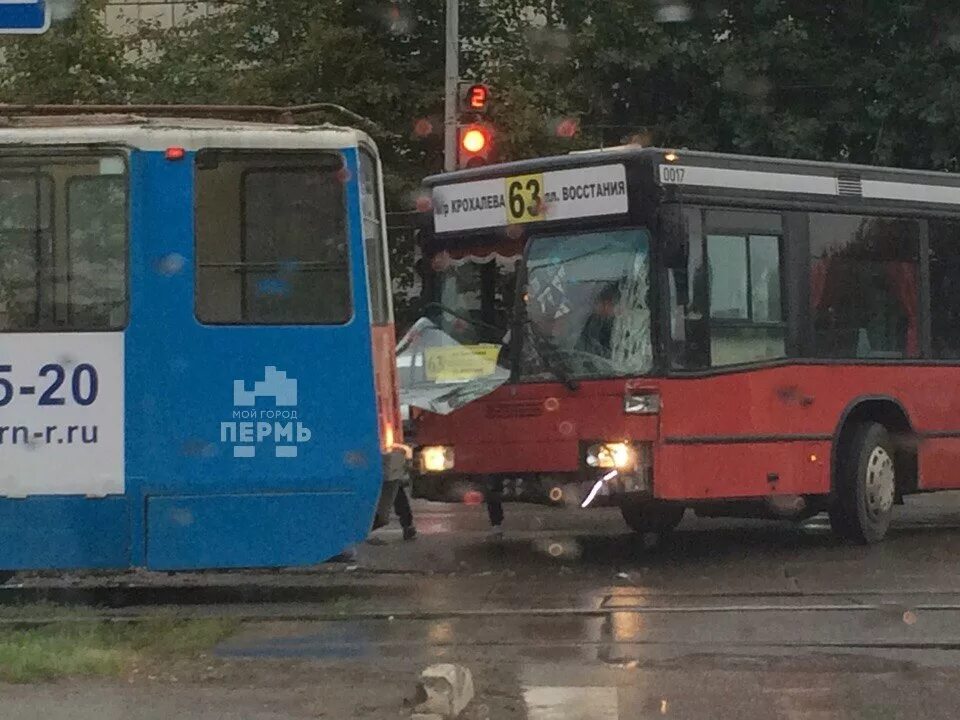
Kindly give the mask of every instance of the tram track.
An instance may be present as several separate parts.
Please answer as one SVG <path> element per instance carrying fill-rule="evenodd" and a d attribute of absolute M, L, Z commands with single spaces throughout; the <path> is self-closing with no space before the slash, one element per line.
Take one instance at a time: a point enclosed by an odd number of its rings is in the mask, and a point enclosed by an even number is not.
<path fill-rule="evenodd" d="M 139 622 L 162 617 L 183 619 L 227 617 L 246 623 L 273 622 L 317 622 L 359 620 L 441 620 L 459 618 L 592 618 L 602 618 L 617 614 L 711 616 L 730 614 L 760 615 L 778 613 L 813 615 L 827 613 L 850 615 L 870 613 L 960 612 L 960 592 L 953 590 L 872 590 L 863 592 L 774 590 L 766 592 L 712 593 L 649 592 L 622 587 L 598 587 L 581 604 L 523 605 L 482 595 L 433 607 L 419 600 L 415 586 L 367 586 L 354 584 L 314 585 L 275 585 L 250 583 L 206 586 L 138 585 L 103 587 L 31 586 L 0 586 L 0 628 L 35 626 L 63 623 Z"/>

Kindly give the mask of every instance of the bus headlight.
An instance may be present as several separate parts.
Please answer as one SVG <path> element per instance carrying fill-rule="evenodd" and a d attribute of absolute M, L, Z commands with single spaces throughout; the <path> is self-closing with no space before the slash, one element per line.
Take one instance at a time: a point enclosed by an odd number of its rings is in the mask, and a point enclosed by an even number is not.
<path fill-rule="evenodd" d="M 624 398 L 624 412 L 627 414 L 650 415 L 659 413 L 661 408 L 661 402 L 660 395 L 656 393 L 628 392 Z"/>
<path fill-rule="evenodd" d="M 441 472 L 453 469 L 454 465 L 454 448 L 447 446 L 425 446 L 420 451 L 420 466 L 423 472 Z"/>
<path fill-rule="evenodd" d="M 637 463 L 637 456 L 635 448 L 631 444 L 624 442 L 612 442 L 608 443 L 599 443 L 587 447 L 586 460 L 587 465 L 594 468 L 624 470 L 631 470 L 635 468 Z"/>

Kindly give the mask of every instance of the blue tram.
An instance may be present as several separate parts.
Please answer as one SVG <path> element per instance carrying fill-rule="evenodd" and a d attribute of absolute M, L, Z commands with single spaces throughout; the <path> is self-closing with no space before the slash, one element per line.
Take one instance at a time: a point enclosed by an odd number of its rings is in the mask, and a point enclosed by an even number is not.
<path fill-rule="evenodd" d="M 0 574 L 27 569 L 103 569 L 137 567 L 159 570 L 285 566 L 320 563 L 367 536 L 378 506 L 389 506 L 403 470 L 380 161 L 373 141 L 353 128 L 116 116 L 13 119 L 0 130 Z"/>

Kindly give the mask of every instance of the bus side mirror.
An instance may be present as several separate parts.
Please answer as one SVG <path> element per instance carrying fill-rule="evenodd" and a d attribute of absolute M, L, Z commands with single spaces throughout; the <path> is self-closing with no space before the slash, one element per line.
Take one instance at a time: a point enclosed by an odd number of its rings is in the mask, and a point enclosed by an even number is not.
<path fill-rule="evenodd" d="M 662 251 L 662 262 L 667 269 L 687 269 L 689 248 L 687 227 L 681 206 L 674 204 L 667 204 L 660 207 L 657 220 L 658 228 Z"/>

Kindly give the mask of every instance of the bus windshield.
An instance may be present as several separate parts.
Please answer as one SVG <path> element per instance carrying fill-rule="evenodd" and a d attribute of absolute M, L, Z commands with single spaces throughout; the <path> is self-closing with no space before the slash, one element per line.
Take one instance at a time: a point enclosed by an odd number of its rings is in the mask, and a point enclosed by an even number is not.
<path fill-rule="evenodd" d="M 515 304 L 516 270 L 522 256 L 522 242 L 509 239 L 486 239 L 467 243 L 463 241 L 445 242 L 427 249 L 427 264 L 424 315 L 398 344 L 398 366 L 402 403 L 444 414 L 492 391 L 508 380 L 509 355 L 506 351 Z"/>
<path fill-rule="evenodd" d="M 485 343 L 502 343 L 509 330 L 515 299 L 516 268 L 522 256 L 522 245 L 518 242 L 506 240 L 497 242 L 481 242 L 469 245 L 446 244 L 430 256 L 431 273 L 435 286 L 431 302 L 425 309 L 427 316 L 459 343 L 470 345 Z"/>
<path fill-rule="evenodd" d="M 647 374 L 652 368 L 651 318 L 649 309 L 650 275 L 649 256 L 650 236 L 645 227 L 538 237 L 531 240 L 528 251 L 523 344 L 521 355 L 520 379 L 530 381 L 553 379 L 558 376 L 573 379 L 632 376 Z"/>

